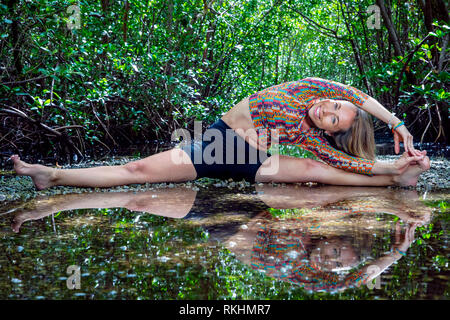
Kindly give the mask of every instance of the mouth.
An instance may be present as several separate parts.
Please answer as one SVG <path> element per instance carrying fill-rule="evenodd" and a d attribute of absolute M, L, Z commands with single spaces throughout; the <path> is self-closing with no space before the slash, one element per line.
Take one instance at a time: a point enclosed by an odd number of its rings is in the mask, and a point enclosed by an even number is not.
<path fill-rule="evenodd" d="M 316 119 L 317 117 L 320 121 L 320 116 L 321 106 L 317 106 L 319 107 L 316 107 L 315 113 Z"/>

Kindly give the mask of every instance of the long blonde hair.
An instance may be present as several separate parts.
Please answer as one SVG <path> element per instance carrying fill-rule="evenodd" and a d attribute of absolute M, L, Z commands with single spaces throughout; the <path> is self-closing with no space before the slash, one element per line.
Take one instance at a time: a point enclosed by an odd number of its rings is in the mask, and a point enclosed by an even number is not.
<path fill-rule="evenodd" d="M 332 137 L 336 144 L 337 148 L 348 154 L 358 157 L 371 160 L 375 160 L 375 144 L 373 123 L 369 114 L 360 108 L 356 108 L 356 115 L 351 127 L 347 131 L 334 133 Z"/>

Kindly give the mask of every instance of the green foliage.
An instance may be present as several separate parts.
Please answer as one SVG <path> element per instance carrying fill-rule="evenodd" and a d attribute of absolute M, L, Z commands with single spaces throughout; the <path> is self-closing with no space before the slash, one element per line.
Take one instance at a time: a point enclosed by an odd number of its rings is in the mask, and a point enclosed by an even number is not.
<path fill-rule="evenodd" d="M 0 54 L 2 61 L 0 72 L 0 103 L 17 107 L 32 118 L 54 128 L 72 126 L 64 132 L 77 141 L 76 145 L 85 153 L 90 146 L 110 146 L 114 144 L 145 143 L 152 139 L 168 139 L 173 129 L 186 126 L 194 120 L 213 121 L 243 98 L 265 87 L 310 76 L 329 78 L 356 86 L 371 93 L 387 107 L 404 114 L 408 121 L 427 116 L 424 110 L 432 112 L 432 127 L 444 126 L 435 119 L 447 120 L 449 95 L 447 61 L 436 71 L 450 29 L 445 22 L 435 20 L 430 31 L 425 28 L 421 8 L 409 2 L 392 1 L 393 23 L 403 31 L 401 45 L 405 53 L 404 57 L 392 55 L 392 46 L 384 47 L 390 38 L 384 25 L 379 29 L 367 29 L 367 7 L 374 4 L 370 1 L 321 2 L 317 1 L 214 1 L 205 6 L 202 0 L 136 1 L 19 1 L 14 5 L 0 5 Z M 69 28 L 75 14 L 67 9 L 74 4 L 80 8 L 79 28 Z M 17 127 L 19 123 L 10 123 L 6 129 Z M 421 118 L 414 125 L 423 128 Z M 443 133 L 431 132 L 439 138 Z M 357 56 L 362 64 L 355 63 Z M 428 41 L 422 41 L 428 34 Z"/>

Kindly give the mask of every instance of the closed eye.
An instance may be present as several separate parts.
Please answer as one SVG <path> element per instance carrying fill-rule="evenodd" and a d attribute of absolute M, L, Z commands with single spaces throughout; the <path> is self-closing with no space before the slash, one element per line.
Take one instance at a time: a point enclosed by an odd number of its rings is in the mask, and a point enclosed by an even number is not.
<path fill-rule="evenodd" d="M 334 116 L 332 120 L 332 124 L 334 125 L 338 125 L 339 121 L 339 118 Z M 334 109 L 337 110 L 341 108 L 341 105 L 336 102 L 334 105 Z"/>

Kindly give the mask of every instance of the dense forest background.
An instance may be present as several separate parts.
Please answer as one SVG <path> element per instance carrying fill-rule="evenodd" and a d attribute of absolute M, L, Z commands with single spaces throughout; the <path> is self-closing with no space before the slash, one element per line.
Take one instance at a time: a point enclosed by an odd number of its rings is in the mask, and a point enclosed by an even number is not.
<path fill-rule="evenodd" d="M 207 125 L 241 99 L 265 87 L 310 76 L 332 79 L 358 87 L 374 97 L 404 120 L 417 141 L 448 143 L 449 96 L 449 39 L 450 33 L 448 5 L 444 0 L 309 1 L 297 0 L 201 0 L 43 1 L 8 0 L 0 5 L 0 153 L 5 158 L 14 153 L 39 158 L 73 160 L 87 155 L 114 154 L 132 145 L 141 146 L 156 141 L 169 141 L 174 128 L 192 128 L 193 120 L 203 120 Z M 389 134 L 385 124 L 375 123 L 377 138 Z"/>

